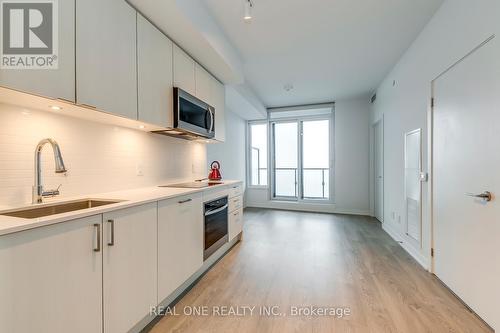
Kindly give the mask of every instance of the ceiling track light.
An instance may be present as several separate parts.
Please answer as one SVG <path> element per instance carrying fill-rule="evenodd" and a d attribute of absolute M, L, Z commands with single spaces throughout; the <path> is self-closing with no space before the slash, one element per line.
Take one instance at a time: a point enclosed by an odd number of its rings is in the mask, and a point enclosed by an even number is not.
<path fill-rule="evenodd" d="M 243 0 L 245 1 L 244 6 L 244 18 L 243 16 L 244 21 L 249 22 L 252 20 L 252 9 L 254 5 L 252 1 L 250 0 Z"/>

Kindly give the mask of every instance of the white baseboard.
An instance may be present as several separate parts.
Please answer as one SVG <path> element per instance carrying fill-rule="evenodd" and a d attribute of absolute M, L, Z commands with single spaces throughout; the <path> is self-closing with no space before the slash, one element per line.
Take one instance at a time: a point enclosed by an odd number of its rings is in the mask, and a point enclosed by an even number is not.
<path fill-rule="evenodd" d="M 396 230 L 388 223 L 383 223 L 382 226 L 383 230 L 392 238 L 409 254 L 425 269 L 429 271 L 430 267 L 430 263 L 428 258 L 417 249 L 414 248 L 410 243 L 406 241 L 404 236 L 402 235 Z"/>
<path fill-rule="evenodd" d="M 371 217 L 373 216 L 370 210 L 349 209 L 338 208 L 336 208 L 334 212 L 338 214 L 355 215 L 369 216 Z"/>
<path fill-rule="evenodd" d="M 318 204 L 310 203 L 304 204 L 295 202 L 275 201 L 269 201 L 264 203 L 262 202 L 257 203 L 247 202 L 245 207 L 253 208 L 276 209 L 288 210 L 295 211 L 314 212 L 319 213 L 326 213 L 341 214 L 354 215 L 371 216 L 371 212 L 367 210 L 347 209 L 337 208 L 335 204 Z"/>

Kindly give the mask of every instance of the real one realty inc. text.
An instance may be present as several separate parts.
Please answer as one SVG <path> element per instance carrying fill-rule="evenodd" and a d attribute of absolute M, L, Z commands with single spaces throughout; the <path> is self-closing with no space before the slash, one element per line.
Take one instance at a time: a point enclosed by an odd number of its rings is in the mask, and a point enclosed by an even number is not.
<path fill-rule="evenodd" d="M 256 316 L 277 317 L 331 317 L 341 319 L 350 316 L 352 312 L 350 308 L 346 307 L 312 306 L 291 306 L 285 309 L 279 306 L 229 306 L 223 305 L 221 306 L 185 306 L 181 307 L 159 306 L 152 306 L 150 309 L 150 315 L 155 316 L 198 316 L 235 317 Z"/>

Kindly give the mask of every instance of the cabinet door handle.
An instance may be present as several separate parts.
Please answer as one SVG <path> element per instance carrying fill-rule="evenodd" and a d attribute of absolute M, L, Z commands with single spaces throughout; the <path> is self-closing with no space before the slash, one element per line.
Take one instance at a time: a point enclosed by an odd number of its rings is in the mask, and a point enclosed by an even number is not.
<path fill-rule="evenodd" d="M 60 101 L 72 104 L 75 104 L 75 101 L 69 100 L 68 99 L 59 97 L 58 99 L 57 97 L 57 100 L 61 100 Z"/>
<path fill-rule="evenodd" d="M 95 106 L 83 103 L 80 103 L 82 104 L 78 104 L 81 106 L 87 108 L 93 109 L 97 109 L 97 107 Z"/>
<path fill-rule="evenodd" d="M 183 204 L 189 202 L 193 201 L 192 200 L 190 197 L 189 199 L 178 201 L 179 204 Z"/>
<path fill-rule="evenodd" d="M 96 252 L 100 252 L 101 248 L 101 233 L 100 224 L 95 224 L 93 225 L 96 233 L 96 246 L 94 246 L 93 251 Z"/>
<path fill-rule="evenodd" d="M 108 243 L 108 246 L 114 246 L 114 220 L 111 219 L 107 221 L 110 226 L 110 239 Z"/>

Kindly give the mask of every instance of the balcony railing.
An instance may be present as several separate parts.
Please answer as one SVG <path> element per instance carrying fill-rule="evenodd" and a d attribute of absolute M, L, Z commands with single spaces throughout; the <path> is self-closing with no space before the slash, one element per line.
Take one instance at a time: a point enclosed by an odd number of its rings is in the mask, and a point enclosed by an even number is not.
<path fill-rule="evenodd" d="M 303 177 L 304 191 L 303 195 L 304 199 L 329 199 L 329 191 L 328 187 L 327 180 L 329 176 L 329 168 L 303 168 Z M 275 178 L 275 196 L 280 197 L 298 197 L 298 168 L 275 168 L 276 175 Z M 287 173 L 293 174 L 293 178 L 291 175 L 290 177 L 294 183 L 294 195 L 280 195 L 279 190 L 280 185 L 278 180 L 277 179 L 280 172 L 282 173 L 280 174 Z M 321 186 L 320 195 L 310 195 L 311 189 L 307 186 L 311 186 L 307 179 L 307 174 L 311 172 L 311 171 L 320 173 L 321 181 Z"/>
<path fill-rule="evenodd" d="M 260 149 L 255 147 L 252 147 L 252 153 L 256 153 L 256 161 L 253 160 L 253 154 L 252 157 L 252 184 L 255 185 L 267 185 L 267 176 L 266 176 L 265 183 L 263 178 L 262 180 L 262 171 L 265 170 L 266 172 L 264 175 L 267 175 L 267 169 L 268 168 L 264 168 L 260 167 L 261 163 L 260 154 Z M 255 168 L 254 167 L 254 162 L 256 162 L 255 165 L 259 167 Z M 254 169 L 255 170 L 257 171 L 255 175 L 253 173 Z M 254 179 L 254 176 L 255 176 L 256 179 Z"/>
<path fill-rule="evenodd" d="M 303 168 L 303 172 L 304 194 L 303 192 L 304 199 L 329 199 L 329 190 L 327 180 L 329 181 L 329 168 Z M 275 168 L 275 189 L 283 186 L 290 185 L 289 183 L 285 184 L 279 184 L 277 179 L 278 173 L 289 173 L 294 175 L 290 177 L 290 180 L 293 185 L 293 195 L 275 193 L 275 196 L 280 197 L 289 197 L 294 198 L 298 197 L 298 168 Z M 252 168 L 252 177 L 254 177 L 251 182 L 255 185 L 262 185 L 267 184 L 267 179 L 262 179 L 263 175 L 267 178 L 267 168 L 260 167 L 260 149 L 252 146 L 252 150 L 255 154 L 256 161 L 252 160 L 259 168 Z M 321 181 L 321 195 L 308 195 L 315 190 L 308 187 L 310 183 L 307 178 L 307 177 L 310 172 L 316 172 L 320 173 Z"/>

